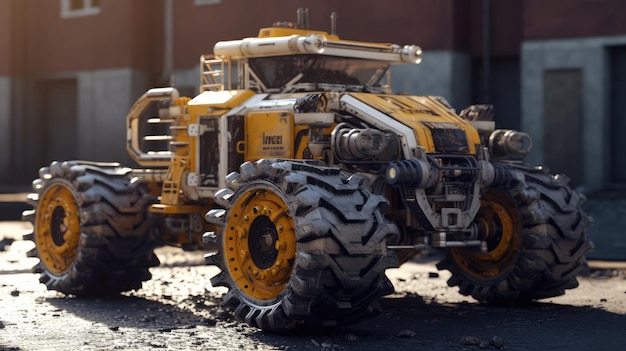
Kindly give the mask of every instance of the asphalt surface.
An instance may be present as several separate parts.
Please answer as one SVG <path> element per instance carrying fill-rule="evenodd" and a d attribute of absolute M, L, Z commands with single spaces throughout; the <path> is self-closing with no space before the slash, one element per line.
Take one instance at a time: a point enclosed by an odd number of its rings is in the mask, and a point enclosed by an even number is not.
<path fill-rule="evenodd" d="M 26 197 L 29 193 L 0 193 L 0 221 L 17 221 L 21 220 L 21 215 L 24 210 L 32 208 L 26 203 Z"/>
<path fill-rule="evenodd" d="M 436 258 L 415 261 L 387 272 L 397 292 L 381 300 L 382 314 L 349 327 L 320 331 L 302 331 L 296 334 L 268 334 L 233 320 L 230 312 L 221 306 L 221 297 L 225 289 L 212 287 L 209 279 L 217 273 L 215 267 L 203 265 L 202 252 L 187 252 L 174 248 L 159 248 L 157 252 L 162 264 L 150 270 L 154 278 L 144 283 L 142 289 L 106 299 L 77 299 L 47 289 L 30 270 L 37 260 L 25 256 L 33 246 L 32 242 L 22 240 L 23 234 L 31 229 L 30 223 L 20 221 L 21 211 L 29 207 L 23 202 L 26 193 L 0 195 L 0 279 L 0 351 L 41 350 L 315 350 L 326 351 L 337 350 L 380 351 L 397 350 L 549 350 L 622 350 L 626 339 L 626 262 L 617 260 L 590 260 L 590 272 L 579 278 L 580 286 L 559 297 L 548 299 L 529 306 L 486 306 L 458 293 L 457 289 L 446 285 L 449 273 L 435 269 Z M 607 240 L 619 249 L 619 240 Z"/>
<path fill-rule="evenodd" d="M 22 234 L 30 229 L 30 223 L 18 221 L 10 222 L 0 222 L 0 238 L 14 240 L 0 251 L 0 350 L 11 351 L 36 350 L 280 350 L 356 350 L 360 351 L 425 350 L 474 351 L 485 350 L 621 350 L 626 343 L 626 265 L 616 262 L 591 262 L 591 272 L 579 278 L 580 286 L 561 296 L 525 306 L 496 306 L 480 304 L 445 284 L 451 274 L 435 269 L 436 257 L 428 257 L 405 264 L 399 269 L 390 269 L 387 273 L 397 291 L 381 300 L 382 313 L 353 326 L 320 330 L 304 330 L 297 333 L 277 334 L 266 333 L 233 320 L 230 312 L 221 306 L 221 297 L 225 289 L 210 286 L 210 278 L 217 273 L 217 268 L 204 265 L 201 252 L 184 252 L 179 249 L 166 247 L 156 250 L 162 265 L 151 269 L 152 279 L 144 283 L 141 289 L 110 298 L 73 298 L 47 289 L 29 269 L 37 260 L 24 255 L 33 246 L 32 242 L 20 240 Z"/>

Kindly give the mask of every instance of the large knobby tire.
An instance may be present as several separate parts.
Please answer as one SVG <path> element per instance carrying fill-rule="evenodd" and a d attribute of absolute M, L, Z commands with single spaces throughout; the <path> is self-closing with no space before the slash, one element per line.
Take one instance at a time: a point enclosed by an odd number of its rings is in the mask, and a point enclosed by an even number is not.
<path fill-rule="evenodd" d="M 40 282 L 46 285 L 48 289 L 74 295 L 108 295 L 141 288 L 142 282 L 151 279 L 148 268 L 160 264 L 153 251 L 157 244 L 153 230 L 153 220 L 148 216 L 147 208 L 156 199 L 145 191 L 144 186 L 131 177 L 130 169 L 121 167 L 117 164 L 93 163 L 68 161 L 62 163 L 54 162 L 48 167 L 40 169 L 40 178 L 33 181 L 35 193 L 29 194 L 29 202 L 36 209 L 23 212 L 23 218 L 33 223 L 33 232 L 25 235 L 25 239 L 34 241 L 36 247 L 29 252 L 29 256 L 39 258 L 39 262 L 32 271 L 40 274 Z"/>
<path fill-rule="evenodd" d="M 586 268 L 585 254 L 592 246 L 585 233 L 591 219 L 580 209 L 584 198 L 569 188 L 563 176 L 551 176 L 539 167 L 534 168 L 521 165 L 501 163 L 511 170 L 513 177 L 506 187 L 489 189 L 481 198 L 481 207 L 476 220 L 487 242 L 487 252 L 482 253 L 475 249 L 465 248 L 448 248 L 446 258 L 437 266 L 441 269 L 447 269 L 453 274 L 447 284 L 459 287 L 460 293 L 471 296 L 480 301 L 495 303 L 522 303 L 564 294 L 566 289 L 578 287 L 577 274 Z"/>
<path fill-rule="evenodd" d="M 210 281 L 215 286 L 226 286 L 229 290 L 223 301 L 234 307 L 234 317 L 252 326 L 271 331 L 281 331 L 305 326 L 314 327 L 352 324 L 377 311 L 376 299 L 393 292 L 393 287 L 385 274 L 385 269 L 397 266 L 397 258 L 386 250 L 386 240 L 397 234 L 397 227 L 382 216 L 387 203 L 384 197 L 371 194 L 362 187 L 363 179 L 357 175 L 350 176 L 334 168 L 330 168 L 315 162 L 261 160 L 254 163 L 248 162 L 242 165 L 239 173 L 232 173 L 227 178 L 228 188 L 217 193 L 216 202 L 225 208 L 209 211 L 207 221 L 220 225 L 221 230 L 214 236 L 219 248 L 217 254 L 207 257 L 207 263 L 217 265 L 222 271 Z"/>

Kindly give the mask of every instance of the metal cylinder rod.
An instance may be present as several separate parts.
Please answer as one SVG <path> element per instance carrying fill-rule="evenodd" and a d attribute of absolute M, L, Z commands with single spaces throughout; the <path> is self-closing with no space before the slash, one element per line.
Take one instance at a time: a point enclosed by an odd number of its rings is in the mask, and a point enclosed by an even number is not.
<path fill-rule="evenodd" d="M 304 9 L 302 8 L 298 8 L 297 11 L 297 21 L 296 28 L 301 29 L 303 28 L 303 21 L 304 23 L 303 17 Z"/>
<path fill-rule="evenodd" d="M 305 8 L 304 11 L 304 29 L 310 29 L 310 13 L 308 8 Z"/>

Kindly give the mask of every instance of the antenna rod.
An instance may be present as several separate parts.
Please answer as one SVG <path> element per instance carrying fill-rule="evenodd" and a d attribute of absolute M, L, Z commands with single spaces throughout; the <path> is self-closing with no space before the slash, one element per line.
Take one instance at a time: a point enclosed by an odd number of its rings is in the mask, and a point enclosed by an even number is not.
<path fill-rule="evenodd" d="M 331 20 L 331 35 L 337 35 L 337 30 L 336 25 L 337 27 L 337 21 L 338 15 L 336 12 L 332 12 L 330 16 Z"/>
<path fill-rule="evenodd" d="M 302 29 L 303 27 L 303 17 L 304 11 L 302 8 L 298 8 L 297 11 L 297 21 L 296 28 L 298 29 Z"/>
<path fill-rule="evenodd" d="M 310 9 L 306 8 L 304 10 L 304 29 L 310 29 L 310 15 L 309 10 Z"/>

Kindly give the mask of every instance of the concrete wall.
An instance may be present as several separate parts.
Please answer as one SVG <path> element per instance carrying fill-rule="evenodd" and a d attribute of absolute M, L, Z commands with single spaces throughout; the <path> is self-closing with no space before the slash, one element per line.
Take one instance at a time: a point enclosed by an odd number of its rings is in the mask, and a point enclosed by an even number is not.
<path fill-rule="evenodd" d="M 186 95 L 192 98 L 196 96 L 199 92 L 199 88 L 201 79 L 200 72 L 200 64 L 187 69 L 178 69 L 174 71 L 174 86 L 180 90 L 181 95 Z"/>
<path fill-rule="evenodd" d="M 102 161 L 119 161 L 126 164 L 131 162 L 126 152 L 126 116 L 133 103 L 147 90 L 148 84 L 147 73 L 140 71 L 124 68 L 83 72 L 77 73 L 78 85 L 78 137 L 79 157 L 83 159 Z"/>
<path fill-rule="evenodd" d="M 15 180 L 30 179 L 37 174 L 38 169 L 54 160 L 79 159 L 97 161 L 117 161 L 129 166 L 136 166 L 126 152 L 126 116 L 133 103 L 149 88 L 147 74 L 142 71 L 125 68 L 92 71 L 72 72 L 44 77 L 31 85 L 33 92 L 25 119 L 13 121 L 17 125 L 11 129 L 17 131 L 16 142 L 13 148 L 16 160 L 19 164 L 19 175 L 14 175 Z M 38 87 L 55 86 L 54 82 L 76 80 L 76 96 L 72 99 L 76 105 L 75 125 L 65 128 L 61 127 L 67 116 L 48 115 L 49 123 L 57 123 L 54 130 L 49 130 L 41 120 L 43 114 L 51 111 L 42 111 L 46 106 L 45 94 L 37 93 Z M 64 148 L 68 153 L 50 155 L 50 146 L 60 143 L 72 143 Z"/>
<path fill-rule="evenodd" d="M 540 164 L 544 162 L 546 153 L 550 152 L 544 146 L 544 110 L 544 73 L 549 70 L 570 69 L 580 69 L 582 73 L 582 140 L 572 140 L 573 143 L 583 143 L 583 155 L 571 155 L 571 157 L 582 157 L 584 186 L 591 190 L 599 190 L 607 179 L 609 147 L 610 112 L 609 87 L 608 46 L 621 45 L 626 44 L 626 36 L 614 36 L 578 39 L 531 41 L 523 43 L 521 56 L 522 104 L 521 129 L 529 133 L 533 138 L 533 150 L 528 158 L 529 162 Z"/>
<path fill-rule="evenodd" d="M 422 63 L 415 65 L 400 65 L 392 67 L 392 88 L 394 93 L 402 91 L 405 91 L 413 95 L 430 95 L 441 96 L 448 100 L 453 107 L 459 111 L 468 106 L 471 101 L 471 59 L 469 55 L 464 53 L 444 51 L 439 51 L 435 52 L 425 52 Z"/>

